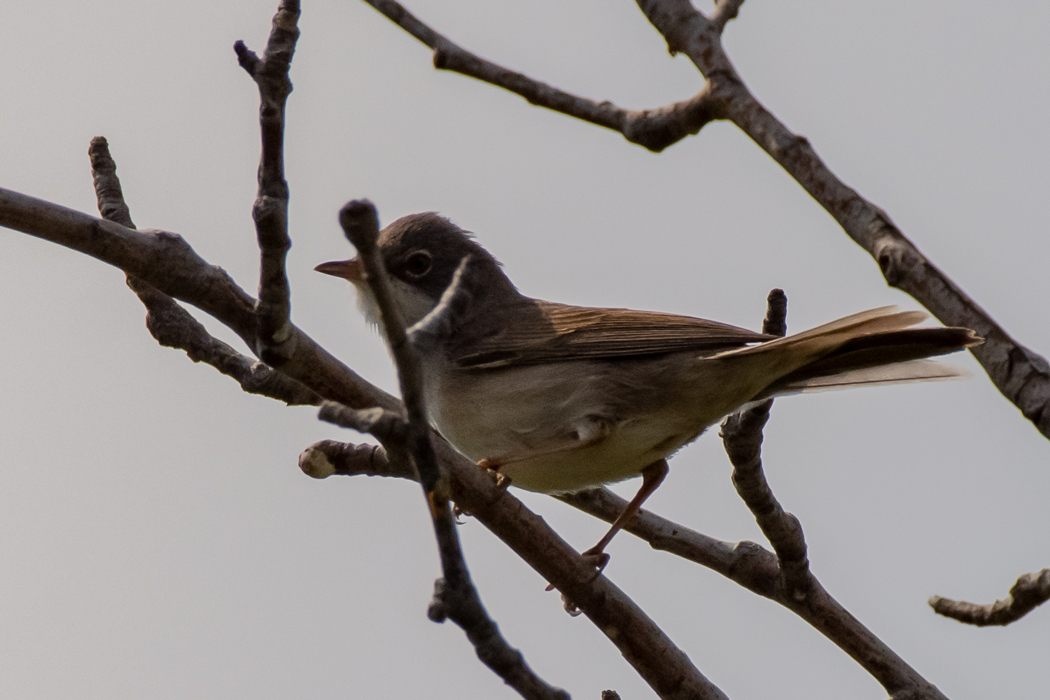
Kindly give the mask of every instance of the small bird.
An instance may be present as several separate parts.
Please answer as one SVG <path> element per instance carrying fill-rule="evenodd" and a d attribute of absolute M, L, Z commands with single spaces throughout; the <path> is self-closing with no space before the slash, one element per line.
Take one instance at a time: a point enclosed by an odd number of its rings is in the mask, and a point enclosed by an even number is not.
<path fill-rule="evenodd" d="M 966 373 L 925 358 L 955 351 L 984 342 L 972 330 L 958 327 L 914 328 L 927 314 L 887 307 L 862 312 L 787 338 L 767 335 L 713 321 L 656 312 L 574 306 L 533 299 L 518 292 L 497 261 L 466 232 L 436 213 L 403 216 L 380 232 L 378 248 L 406 325 L 413 326 L 434 309 L 466 258 L 456 293 L 464 295 L 435 346 L 422 355 L 425 405 L 431 423 L 457 450 L 483 467 L 498 472 L 519 488 L 551 494 L 570 493 L 642 475 L 642 486 L 606 535 L 583 555 L 603 566 L 609 558 L 603 551 L 617 531 L 632 518 L 668 473 L 666 459 L 723 417 L 752 402 L 787 394 L 854 386 L 956 378 Z M 360 307 L 370 323 L 381 324 L 380 314 L 358 259 L 319 264 L 317 271 L 349 280 L 357 290 Z"/>

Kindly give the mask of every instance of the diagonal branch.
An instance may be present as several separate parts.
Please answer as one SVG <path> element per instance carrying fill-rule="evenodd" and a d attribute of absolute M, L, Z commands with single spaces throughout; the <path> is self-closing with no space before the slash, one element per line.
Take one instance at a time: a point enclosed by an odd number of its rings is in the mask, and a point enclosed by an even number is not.
<path fill-rule="evenodd" d="M 1022 618 L 1037 607 L 1050 600 L 1050 568 L 1022 575 L 1011 588 L 1008 596 L 991 604 L 981 605 L 934 596 L 930 598 L 928 602 L 935 612 L 963 623 L 979 626 L 1008 625 Z"/>
<path fill-rule="evenodd" d="M 158 230 L 135 230 L 45 201 L 0 188 L 0 225 L 50 241 L 92 256 L 150 284 L 169 296 L 194 305 L 219 320 L 240 336 L 249 347 L 254 347 L 255 330 L 254 299 L 235 283 L 224 270 L 203 260 L 180 235 Z M 398 407 L 398 400 L 369 383 L 340 362 L 299 329 L 292 325 L 292 332 L 297 335 L 295 355 L 281 368 L 282 373 L 300 381 L 318 394 L 353 407 Z"/>
<path fill-rule="evenodd" d="M 732 543 L 709 537 L 647 511 L 643 511 L 624 529 L 657 549 L 668 552 L 706 567 L 757 594 L 783 605 L 808 623 L 857 662 L 895 698 L 945 700 L 944 696 L 828 593 L 811 573 L 806 597 L 800 599 L 793 596 L 784 584 L 778 556 L 755 543 L 747 541 Z M 559 497 L 564 501 L 581 510 L 609 522 L 613 521 L 626 505 L 626 501 L 605 488 Z M 361 465 L 359 460 L 340 461 L 340 469 Z"/>
<path fill-rule="evenodd" d="M 318 394 L 294 379 L 278 372 L 266 364 L 239 353 L 227 344 L 211 336 L 203 325 L 173 299 L 155 288 L 134 278 L 129 278 L 128 284 L 136 293 L 147 309 L 146 325 L 152 336 L 163 346 L 184 350 L 192 361 L 205 363 L 237 381 L 245 392 L 275 399 L 290 405 L 318 405 L 322 399 Z"/>
<path fill-rule="evenodd" d="M 777 574 L 774 585 L 777 599 L 803 617 L 838 644 L 876 678 L 894 698 L 927 698 L 931 700 L 944 700 L 941 693 L 865 628 L 824 590 L 810 570 L 806 544 L 802 527 L 796 516 L 785 511 L 774 495 L 762 468 L 761 451 L 764 429 L 774 400 L 770 399 L 732 415 L 723 420 L 720 434 L 733 468 L 732 479 L 738 493 L 755 516 L 757 523 L 776 553 Z M 787 298 L 781 289 L 774 289 L 768 294 L 763 333 L 786 336 Z M 865 653 L 857 653 L 856 642 L 862 642 Z M 822 614 L 814 614 L 813 606 L 817 607 Z M 872 663 L 874 655 L 879 662 Z"/>
<path fill-rule="evenodd" d="M 684 138 L 697 133 L 708 123 L 720 117 L 706 85 L 692 98 L 654 109 L 644 110 L 626 110 L 606 101 L 598 102 L 566 92 L 482 58 L 462 48 L 421 21 L 395 0 L 365 0 L 372 6 L 400 27 L 433 50 L 433 60 L 436 68 L 462 74 L 497 86 L 524 97 L 531 104 L 543 107 L 619 132 L 629 141 L 658 152 Z M 738 3 L 726 2 L 727 8 Z"/>
<path fill-rule="evenodd" d="M 668 552 L 708 568 L 753 592 L 783 605 L 811 625 L 868 671 L 876 680 L 898 697 L 905 698 L 908 690 L 921 689 L 911 697 L 943 700 L 943 696 L 923 679 L 900 657 L 844 608 L 813 577 L 809 595 L 803 600 L 793 598 L 783 584 L 777 556 L 756 543 L 745 541 L 734 543 L 717 540 L 644 510 L 623 529 L 650 544 L 654 549 Z M 327 440 L 310 445 L 300 456 L 300 467 L 311 476 L 347 475 L 388 476 L 407 479 L 416 479 L 408 465 L 391 458 L 382 447 L 348 444 Z M 557 497 L 580 510 L 610 523 L 626 508 L 627 501 L 605 488 L 601 488 Z"/>

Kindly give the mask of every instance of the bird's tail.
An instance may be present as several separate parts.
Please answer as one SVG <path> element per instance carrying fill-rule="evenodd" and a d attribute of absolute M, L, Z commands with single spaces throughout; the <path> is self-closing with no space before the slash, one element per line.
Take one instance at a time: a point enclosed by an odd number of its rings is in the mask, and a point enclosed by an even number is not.
<path fill-rule="evenodd" d="M 891 305 L 855 314 L 801 333 L 754 346 L 731 351 L 723 355 L 771 354 L 780 359 L 781 373 L 753 400 L 759 400 L 780 395 L 862 386 L 949 379 L 969 376 L 966 371 L 925 358 L 953 352 L 982 343 L 983 339 L 972 330 L 958 327 L 911 328 L 928 316 L 921 311 L 901 311 Z"/>

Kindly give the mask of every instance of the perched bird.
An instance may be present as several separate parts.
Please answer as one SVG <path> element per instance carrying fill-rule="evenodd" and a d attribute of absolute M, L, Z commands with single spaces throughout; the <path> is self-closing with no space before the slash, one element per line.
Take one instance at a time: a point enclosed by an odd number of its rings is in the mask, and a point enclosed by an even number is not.
<path fill-rule="evenodd" d="M 519 293 L 494 257 L 455 224 L 432 212 L 401 217 L 380 232 L 378 248 L 406 324 L 416 324 L 435 308 L 463 261 L 467 259 L 455 292 L 462 295 L 435 347 L 422 355 L 426 409 L 431 423 L 458 451 L 485 468 L 496 470 L 521 489 L 554 494 L 573 492 L 643 475 L 642 487 L 602 540 L 583 554 L 605 564 L 604 548 L 667 475 L 667 458 L 700 435 L 708 426 L 749 403 L 780 395 L 853 386 L 954 378 L 965 373 L 927 358 L 979 344 L 983 340 L 967 328 L 911 328 L 926 317 L 925 313 L 885 307 L 856 314 L 783 339 L 708 320 L 655 312 L 571 306 L 534 299 Z M 355 286 L 363 313 L 375 325 L 382 320 L 358 259 L 320 264 L 315 270 L 349 280 Z"/>

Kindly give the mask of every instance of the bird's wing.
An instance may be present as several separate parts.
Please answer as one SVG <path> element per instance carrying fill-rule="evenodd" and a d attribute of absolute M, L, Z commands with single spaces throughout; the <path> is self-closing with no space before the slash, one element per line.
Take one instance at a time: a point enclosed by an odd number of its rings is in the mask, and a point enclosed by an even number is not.
<path fill-rule="evenodd" d="M 647 356 L 687 351 L 711 354 L 770 340 L 775 337 L 717 322 L 679 315 L 623 309 L 586 308 L 528 299 L 520 303 L 521 308 L 507 309 L 504 318 L 514 319 L 493 332 L 471 338 L 470 342 L 451 348 L 451 360 L 461 368 L 484 369 L 562 361 Z"/>

